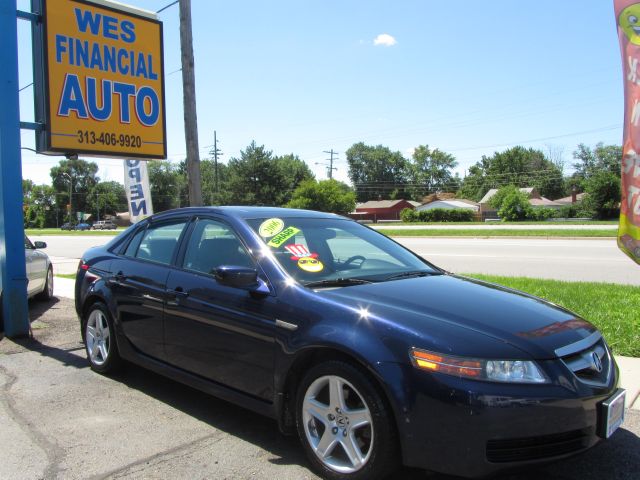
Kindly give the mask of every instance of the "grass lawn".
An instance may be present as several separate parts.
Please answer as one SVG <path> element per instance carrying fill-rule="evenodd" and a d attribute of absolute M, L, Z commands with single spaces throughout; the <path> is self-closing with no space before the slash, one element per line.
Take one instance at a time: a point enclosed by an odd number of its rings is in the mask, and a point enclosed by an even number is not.
<path fill-rule="evenodd" d="M 72 230 L 70 231 L 57 228 L 45 228 L 43 229 L 26 229 L 25 232 L 27 236 L 32 237 L 30 236 L 53 235 L 62 235 L 69 236 L 67 235 L 90 236 L 112 236 L 120 233 L 125 230 L 121 228 L 114 230 L 92 230 L 78 231 Z"/>
<path fill-rule="evenodd" d="M 464 274 L 468 276 L 514 288 L 545 299 L 562 306 L 574 312 L 598 327 L 615 353 L 622 356 L 640 357 L 640 287 L 605 283 L 585 282 L 569 282 L 521 277 L 507 277 L 478 274 Z"/>
<path fill-rule="evenodd" d="M 441 236 L 452 237 L 476 237 L 480 238 L 489 237 L 607 237 L 616 238 L 617 230 L 592 230 L 562 229 L 509 230 L 495 229 L 444 229 L 418 229 L 414 230 L 392 229 L 380 229 L 379 232 L 389 236 L 418 237 L 437 237 Z"/>
<path fill-rule="evenodd" d="M 75 273 L 67 274 L 62 274 L 56 273 L 55 276 L 58 277 L 75 280 L 76 279 L 76 275 Z"/>
<path fill-rule="evenodd" d="M 472 226 L 483 225 L 539 225 L 542 227 L 550 225 L 609 225 L 613 227 L 617 226 L 619 222 L 618 220 L 592 220 L 588 221 L 568 221 L 564 222 L 556 221 L 542 221 L 544 222 L 532 221 L 502 222 L 503 221 L 481 222 L 407 222 L 387 222 L 383 221 L 373 224 L 367 224 L 370 226 L 392 226 L 399 225 L 403 226 L 422 225 L 442 225 L 443 227 L 449 225 L 468 225 Z"/>

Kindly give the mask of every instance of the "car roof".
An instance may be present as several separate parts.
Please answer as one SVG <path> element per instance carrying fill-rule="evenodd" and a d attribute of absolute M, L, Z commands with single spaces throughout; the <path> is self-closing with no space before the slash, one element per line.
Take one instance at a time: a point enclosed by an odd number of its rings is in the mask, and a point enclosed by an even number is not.
<path fill-rule="evenodd" d="M 308 210 L 274 207 L 236 206 L 211 206 L 207 207 L 186 207 L 162 212 L 152 216 L 151 219 L 159 219 L 187 213 L 191 215 L 204 214 L 216 214 L 244 219 L 280 217 L 313 218 L 327 218 L 325 219 L 346 218 L 335 214 Z"/>

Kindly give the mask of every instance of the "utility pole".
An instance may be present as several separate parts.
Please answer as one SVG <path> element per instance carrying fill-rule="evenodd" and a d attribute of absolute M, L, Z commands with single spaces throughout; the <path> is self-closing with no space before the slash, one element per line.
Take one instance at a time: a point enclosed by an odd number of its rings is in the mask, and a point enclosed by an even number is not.
<path fill-rule="evenodd" d="M 332 179 L 332 176 L 333 170 L 337 170 L 337 168 L 333 167 L 334 157 L 335 154 L 337 158 L 337 156 L 338 152 L 334 152 L 332 148 L 330 151 L 323 151 L 323 153 L 331 154 L 330 155 L 330 159 L 328 159 L 330 163 L 328 167 L 328 175 L 329 179 Z"/>
<path fill-rule="evenodd" d="M 179 0 L 181 55 L 183 87 L 185 138 L 187 156 L 186 165 L 187 169 L 189 202 L 190 206 L 203 206 L 202 198 L 200 164 L 198 140 L 194 64 L 191 13 L 191 0 Z"/>
<path fill-rule="evenodd" d="M 214 192 L 218 194 L 218 156 L 222 156 L 224 153 L 219 150 L 217 142 L 217 133 L 218 132 L 214 131 L 214 139 L 213 148 L 210 152 L 214 157 Z"/>

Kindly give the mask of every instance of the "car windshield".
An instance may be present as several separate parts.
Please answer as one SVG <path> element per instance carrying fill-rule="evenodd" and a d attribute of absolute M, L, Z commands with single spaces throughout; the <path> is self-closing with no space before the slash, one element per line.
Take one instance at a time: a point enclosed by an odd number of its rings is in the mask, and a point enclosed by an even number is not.
<path fill-rule="evenodd" d="M 350 220 L 335 218 L 280 217 L 252 219 L 246 221 L 262 239 L 280 265 L 296 280 L 310 287 L 355 285 L 364 283 L 394 280 L 414 276 L 440 274 L 441 270 L 403 248 L 383 235 Z"/>

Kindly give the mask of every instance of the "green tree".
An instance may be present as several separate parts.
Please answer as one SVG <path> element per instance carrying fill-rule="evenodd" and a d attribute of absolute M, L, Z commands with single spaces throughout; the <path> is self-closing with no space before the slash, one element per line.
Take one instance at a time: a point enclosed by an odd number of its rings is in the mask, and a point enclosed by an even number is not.
<path fill-rule="evenodd" d="M 96 184 L 89 194 L 87 201 L 87 213 L 91 213 L 94 220 L 98 220 L 98 214 L 101 220 L 106 215 L 114 215 L 119 212 L 127 211 L 127 200 L 124 187 L 121 183 L 114 181 L 109 181 Z"/>
<path fill-rule="evenodd" d="M 412 185 L 409 189 L 411 195 L 414 200 L 420 200 L 426 195 L 440 191 L 456 191 L 459 187 L 459 178 L 453 175 L 452 170 L 459 164 L 452 155 L 437 149 L 430 149 L 428 145 L 420 145 L 414 151 L 412 155 L 412 160 L 408 163 L 407 168 L 408 182 Z"/>
<path fill-rule="evenodd" d="M 518 187 L 535 187 L 542 196 L 554 199 L 563 196 L 565 192 L 562 171 L 560 167 L 553 162 L 547 159 L 542 151 L 535 149 L 518 146 L 501 152 L 497 152 L 491 157 L 483 156 L 481 160 L 469 169 L 469 175 L 464 179 L 458 196 L 479 201 L 486 193 L 490 189 L 512 184 Z"/>
<path fill-rule="evenodd" d="M 499 188 L 495 194 L 490 198 L 489 203 L 490 206 L 498 211 L 502 207 L 502 203 L 507 196 L 515 192 L 519 192 L 519 189 L 514 185 L 506 185 L 506 186 Z"/>
<path fill-rule="evenodd" d="M 503 221 L 513 221 L 524 220 L 528 218 L 532 215 L 532 208 L 528 200 L 528 196 L 524 193 L 516 189 L 514 189 L 505 195 L 498 213 Z"/>
<path fill-rule="evenodd" d="M 349 168 L 349 176 L 356 190 L 358 201 L 365 201 L 379 197 L 388 198 L 393 190 L 398 190 L 397 194 L 401 198 L 406 195 L 405 190 L 405 185 L 407 178 L 407 162 L 400 152 L 393 152 L 387 147 L 381 145 L 375 146 L 368 146 L 361 142 L 353 145 L 346 151 L 346 155 Z"/>
<path fill-rule="evenodd" d="M 22 181 L 23 187 L 23 198 L 24 226 L 31 228 L 40 228 L 56 226 L 56 204 L 55 200 L 56 196 L 55 191 L 52 186 L 44 185 L 35 185 L 33 181 L 25 179 Z"/>
<path fill-rule="evenodd" d="M 354 210 L 356 203 L 356 196 L 352 189 L 347 185 L 334 179 L 317 181 L 312 179 L 302 181 L 293 193 L 292 198 L 288 203 L 286 207 L 294 208 L 315 210 L 340 214 L 346 214 Z"/>
<path fill-rule="evenodd" d="M 264 145 L 258 146 L 254 140 L 246 149 L 241 151 L 239 158 L 231 158 L 228 164 L 229 170 L 229 181 L 227 187 L 231 194 L 231 203 L 243 205 L 280 205 L 285 183 L 285 178 L 271 151 L 267 150 Z"/>
<path fill-rule="evenodd" d="M 80 159 L 69 159 L 67 160 L 61 160 L 58 165 L 51 168 L 50 172 L 50 176 L 52 180 L 52 185 L 56 193 L 56 199 L 60 208 L 65 209 L 67 204 L 71 204 L 72 214 L 76 212 L 88 212 L 87 206 L 88 196 L 91 191 L 99 181 L 97 164 Z M 69 198 L 70 186 L 72 191 L 72 198 Z"/>
<path fill-rule="evenodd" d="M 602 170 L 592 174 L 584 181 L 586 196 L 582 203 L 582 208 L 583 212 L 597 218 L 602 219 L 610 218 L 618 214 L 617 210 L 621 199 L 621 185 L 620 176 L 606 170 Z"/>
<path fill-rule="evenodd" d="M 186 175 L 184 171 L 184 167 L 172 163 L 168 161 L 148 161 L 148 170 L 152 201 L 155 213 L 179 207 L 181 204 L 181 198 L 185 198 L 182 192 L 186 192 Z"/>
<path fill-rule="evenodd" d="M 296 155 L 292 154 L 287 154 L 287 155 L 275 157 L 275 161 L 281 171 L 284 181 L 282 193 L 280 200 L 281 204 L 288 203 L 297 187 L 304 181 L 315 179 L 315 176 L 306 163 Z"/>
<path fill-rule="evenodd" d="M 620 176 L 622 157 L 622 147 L 618 145 L 604 145 L 601 141 L 592 149 L 584 144 L 579 144 L 577 148 L 573 153 L 573 156 L 576 161 L 573 165 L 575 172 L 574 176 L 583 179 L 587 179 L 600 172 L 605 171 Z"/>
<path fill-rule="evenodd" d="M 232 196 L 227 186 L 229 181 L 229 168 L 224 164 L 218 161 L 217 168 L 217 173 L 214 160 L 204 158 L 201 162 L 202 193 L 204 203 L 208 205 L 224 205 L 230 203 Z"/>

